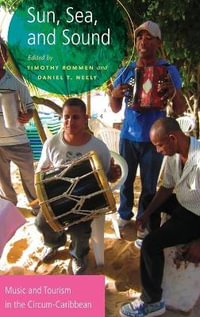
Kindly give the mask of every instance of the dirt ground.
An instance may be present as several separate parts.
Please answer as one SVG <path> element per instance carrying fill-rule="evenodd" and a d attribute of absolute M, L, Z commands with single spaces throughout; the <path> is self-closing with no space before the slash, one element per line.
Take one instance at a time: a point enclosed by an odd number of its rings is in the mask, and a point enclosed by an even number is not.
<path fill-rule="evenodd" d="M 97 268 L 92 248 L 89 254 L 89 265 L 86 274 L 101 274 L 105 275 L 106 287 L 106 317 L 115 317 L 119 316 L 119 309 L 122 304 L 140 295 L 139 260 L 140 250 L 135 247 L 134 242 L 136 238 L 136 233 L 134 220 L 127 226 L 122 233 L 122 239 L 117 239 L 113 229 L 109 214 L 106 218 L 105 229 L 105 263 L 104 267 Z M 66 247 L 60 250 L 58 258 L 49 264 L 43 264 L 40 260 L 43 250 L 43 244 L 42 237 L 35 227 L 34 222 L 34 218 L 31 214 L 22 190 L 18 174 L 15 170 L 13 174 L 15 184 L 15 188 L 18 193 L 19 203 L 19 209 L 26 218 L 27 223 L 17 230 L 15 234 L 7 244 L 2 255 L 0 262 L 0 274 L 18 274 L 22 275 L 35 274 L 71 274 L 71 262 L 68 250 L 68 242 Z M 193 317 L 200 317 L 200 301 L 199 299 L 191 312 L 185 313 L 178 311 L 169 310 L 162 316 L 169 317 L 182 317 L 186 316 Z M 140 182 L 138 177 L 135 188 L 136 202 L 140 191 Z"/>

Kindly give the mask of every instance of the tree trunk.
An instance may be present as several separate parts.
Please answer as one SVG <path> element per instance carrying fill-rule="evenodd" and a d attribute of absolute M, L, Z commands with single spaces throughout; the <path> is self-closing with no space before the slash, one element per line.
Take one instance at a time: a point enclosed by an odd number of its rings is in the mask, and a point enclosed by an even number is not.
<path fill-rule="evenodd" d="M 37 96 L 32 96 L 32 99 L 34 103 L 44 105 L 50 108 L 56 112 L 57 114 L 61 116 L 62 112 L 62 108 L 52 101 L 48 99 L 36 97 Z"/>
<path fill-rule="evenodd" d="M 43 127 L 37 111 L 38 110 L 34 109 L 33 114 L 33 119 L 38 131 L 40 138 L 42 143 L 44 143 L 47 138 Z"/>
<path fill-rule="evenodd" d="M 88 92 L 87 93 L 87 114 L 90 118 L 91 116 L 91 95 L 90 91 Z"/>

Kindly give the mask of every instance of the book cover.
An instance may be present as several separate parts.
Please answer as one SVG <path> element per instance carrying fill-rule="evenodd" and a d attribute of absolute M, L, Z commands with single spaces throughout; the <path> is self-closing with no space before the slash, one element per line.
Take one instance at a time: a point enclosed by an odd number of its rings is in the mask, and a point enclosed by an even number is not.
<path fill-rule="evenodd" d="M 136 1 L 102 0 L 67 0 L 63 1 L 26 0 L 22 1 L 7 1 L 1 2 L 0 11 L 0 33 L 7 45 L 18 73 L 9 68 L 21 82 L 20 74 L 31 87 L 60 98 L 64 100 L 70 96 L 84 96 L 91 93 L 106 84 L 109 90 L 112 84 L 111 80 L 122 65 L 128 66 L 132 58 L 133 52 L 133 24 L 130 15 L 135 17 L 134 24 L 138 25 L 146 19 L 153 19 L 156 15 L 157 22 L 167 20 L 161 24 L 166 41 L 177 44 L 174 51 L 172 45 L 167 46 L 167 52 L 175 63 L 178 58 L 183 71 L 188 72 L 188 76 L 184 77 L 185 82 L 190 81 L 191 89 L 198 92 L 198 67 L 194 67 L 194 72 L 190 72 L 192 68 L 188 56 L 191 52 L 189 46 L 193 49 L 192 60 L 199 59 L 198 52 L 198 32 L 194 31 L 198 29 L 198 18 L 194 18 L 199 10 L 199 3 L 192 1 L 185 3 L 164 3 L 161 9 L 161 2 Z M 13 213 L 11 230 L 8 234 L 1 230 L 0 238 L 3 243 L 0 264 L 1 283 L 0 290 L 0 311 L 2 316 L 9 317 L 30 315 L 30 317 L 36 314 L 40 317 L 50 316 L 69 317 L 87 316 L 110 317 L 118 316 L 120 306 L 126 302 L 139 297 L 141 289 L 139 274 L 139 263 L 140 251 L 134 247 L 133 242 L 136 238 L 136 230 L 133 223 L 127 228 L 122 239 L 116 239 L 112 224 L 111 217 L 107 219 L 105 225 L 104 252 L 104 266 L 97 266 L 97 257 L 91 243 L 91 249 L 89 253 L 89 266 L 84 276 L 71 276 L 71 261 L 67 246 L 60 250 L 58 258 L 50 264 L 41 263 L 40 258 L 43 251 L 43 241 L 34 224 L 34 219 L 26 208 L 22 198 L 22 207 L 19 211 L 26 216 L 21 218 L 14 207 L 6 209 L 1 203 L 0 210 L 0 217 L 3 209 L 11 220 L 9 213 Z M 192 304 L 197 300 L 199 288 L 199 281 L 198 268 L 193 266 L 186 271 L 183 262 L 178 275 L 169 272 L 170 277 L 164 279 L 164 283 L 168 284 L 174 307 L 180 306 L 181 301 L 192 300 Z M 22 191 L 19 176 L 15 170 L 13 176 L 17 190 Z M 167 14 L 171 12 L 172 6 L 174 15 L 178 22 L 170 25 Z M 137 202 L 140 192 L 140 182 L 138 177 L 136 183 L 135 194 Z M 199 302 L 190 316 L 199 317 Z M 169 251 L 168 261 L 172 263 L 175 255 Z M 10 223 L 6 224 L 2 223 L 3 230 L 9 227 Z M 173 312 L 168 311 L 165 316 L 174 316 Z M 5 3 L 10 3 L 9 9 L 5 10 Z M 193 21 L 187 19 L 192 11 Z M 179 286 L 174 277 L 182 280 Z M 181 317 L 185 315 L 180 312 L 175 314 Z M 180 19 L 185 20 L 184 26 L 180 23 Z M 180 303 L 175 303 L 175 298 L 179 299 Z M 195 13 L 192 4 L 197 8 Z M 181 292 L 176 291 L 178 286 Z M 169 283 L 173 284 L 171 289 Z"/>

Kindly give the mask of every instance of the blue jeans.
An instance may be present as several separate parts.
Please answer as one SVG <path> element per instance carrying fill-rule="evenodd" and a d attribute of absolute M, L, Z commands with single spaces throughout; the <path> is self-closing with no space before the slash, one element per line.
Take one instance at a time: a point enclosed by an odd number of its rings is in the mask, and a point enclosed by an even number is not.
<path fill-rule="evenodd" d="M 140 168 L 141 186 L 141 194 L 140 194 L 137 218 L 142 214 L 144 210 L 143 203 L 145 197 L 150 195 L 155 194 L 158 178 L 159 173 L 162 162 L 163 156 L 156 152 L 156 148 L 152 144 L 151 142 L 136 142 L 125 139 L 120 139 L 120 154 L 124 157 L 127 162 L 128 166 L 128 174 L 127 178 L 125 182 L 121 187 L 120 192 L 120 205 L 118 211 L 122 219 L 129 220 L 133 215 L 132 210 L 134 203 L 134 195 L 133 188 L 137 170 L 138 164 Z"/>
<path fill-rule="evenodd" d="M 52 248 L 56 247 L 57 248 L 58 248 L 65 245 L 66 241 L 66 233 L 70 234 L 71 238 L 71 243 L 69 249 L 71 256 L 77 258 L 81 258 L 88 254 L 89 250 L 89 241 L 91 234 L 91 222 L 93 221 L 89 221 L 81 222 L 79 223 L 69 227 L 67 231 L 67 232 L 63 230 L 59 232 L 55 232 L 49 225 L 46 221 L 44 216 L 43 215 L 41 211 L 37 216 L 36 221 L 35 219 L 35 224 L 38 230 L 43 234 L 44 244 Z"/>

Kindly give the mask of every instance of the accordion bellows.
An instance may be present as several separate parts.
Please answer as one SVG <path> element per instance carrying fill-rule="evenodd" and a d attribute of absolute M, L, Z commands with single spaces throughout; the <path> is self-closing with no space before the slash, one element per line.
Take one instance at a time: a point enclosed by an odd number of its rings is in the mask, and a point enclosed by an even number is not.
<path fill-rule="evenodd" d="M 167 92 L 164 89 L 158 92 L 158 86 L 167 81 L 171 80 L 170 74 L 168 72 L 167 67 L 162 65 L 163 66 L 155 66 L 141 67 L 135 68 L 135 78 L 132 78 L 129 83 L 133 88 L 128 97 L 128 107 L 133 109 L 137 111 L 141 111 L 147 109 L 152 109 L 165 110 L 166 105 L 168 100 L 162 100 L 162 96 Z"/>

